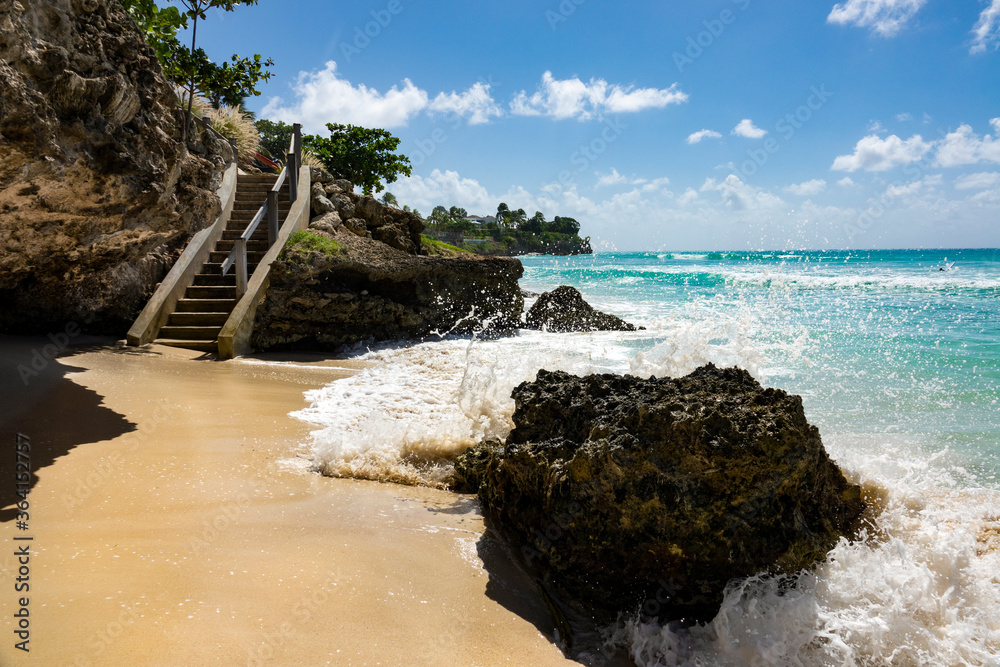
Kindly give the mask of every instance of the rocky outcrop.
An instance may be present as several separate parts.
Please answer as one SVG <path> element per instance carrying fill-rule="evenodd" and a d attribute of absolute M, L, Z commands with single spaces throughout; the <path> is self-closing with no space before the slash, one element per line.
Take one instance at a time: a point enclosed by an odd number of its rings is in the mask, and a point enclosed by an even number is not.
<path fill-rule="evenodd" d="M 598 331 L 636 331 L 637 327 L 615 316 L 598 311 L 585 302 L 579 291 L 570 286 L 560 286 L 554 290 L 541 294 L 525 315 L 526 327 L 532 329 L 542 329 L 553 332 Z"/>
<path fill-rule="evenodd" d="M 216 219 L 220 205 L 214 193 L 220 184 L 223 164 L 233 156 L 228 144 L 192 126 L 191 153 L 179 142 L 182 117 L 154 56 L 117 0 L 0 1 L 0 248 L 0 331 L 61 330 L 71 319 L 88 330 L 123 334 L 192 234 Z"/>
<path fill-rule="evenodd" d="M 863 508 L 859 487 L 848 482 L 826 453 L 816 428 L 807 423 L 800 398 L 775 389 L 764 389 L 745 371 L 705 366 L 680 379 L 601 375 L 574 377 L 561 372 L 539 371 L 537 380 L 515 388 L 515 427 L 504 444 L 490 440 L 467 451 L 456 463 L 457 487 L 477 492 L 488 517 L 539 573 L 571 597 L 609 609 L 629 612 L 653 606 L 662 619 L 708 620 L 717 612 L 727 581 L 765 571 L 797 572 L 823 558 L 839 537 L 852 532 Z"/>
<path fill-rule="evenodd" d="M 336 179 L 324 170 L 313 167 L 311 171 L 312 193 L 311 203 L 313 216 L 310 223 L 311 228 L 332 234 L 343 226 L 356 235 L 380 241 L 391 247 L 409 254 L 421 254 L 421 233 L 425 227 L 422 219 L 413 213 L 385 205 L 372 197 L 354 194 L 354 185 L 346 180 Z"/>
<path fill-rule="evenodd" d="M 562 256 L 589 254 L 593 252 L 589 237 L 581 238 L 577 235 L 563 234 L 537 234 L 520 230 L 503 229 L 491 231 L 488 239 L 478 238 L 468 242 L 463 232 L 428 231 L 427 235 L 435 239 L 467 251 L 490 256 L 516 256 L 532 254 L 542 254 Z"/>
<path fill-rule="evenodd" d="M 469 256 L 459 258 L 431 257 L 411 254 L 374 237 L 385 224 L 372 230 L 363 218 L 349 218 L 330 233 L 322 230 L 313 222 L 314 229 L 287 245 L 272 267 L 267 299 L 258 310 L 252 342 L 255 349 L 333 349 L 356 342 L 418 338 L 436 334 L 482 332 L 486 334 L 499 334 L 517 328 L 524 302 L 517 283 L 524 270 L 518 260 Z M 351 220 L 360 220 L 356 231 Z"/>

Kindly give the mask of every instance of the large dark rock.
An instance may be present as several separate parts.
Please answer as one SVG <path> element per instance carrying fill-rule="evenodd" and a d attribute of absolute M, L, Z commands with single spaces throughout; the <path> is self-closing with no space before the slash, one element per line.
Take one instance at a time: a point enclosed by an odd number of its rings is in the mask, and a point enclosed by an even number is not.
<path fill-rule="evenodd" d="M 526 314 L 525 322 L 528 329 L 543 329 L 554 332 L 595 331 L 635 331 L 636 327 L 616 316 L 596 310 L 585 301 L 579 291 L 570 286 L 560 286 L 554 290 L 541 294 Z"/>
<path fill-rule="evenodd" d="M 311 230 L 312 239 L 287 246 L 272 267 L 268 297 L 258 310 L 252 342 L 255 349 L 333 349 L 356 342 L 418 338 L 436 334 L 482 332 L 486 334 L 501 334 L 517 328 L 524 303 L 517 282 L 524 270 L 518 260 L 467 255 L 455 258 L 414 255 L 378 239 L 388 223 L 375 229 L 376 238 L 369 238 L 367 218 L 350 218 L 330 232 Z"/>
<path fill-rule="evenodd" d="M 194 232 L 213 222 L 221 207 L 215 191 L 221 183 L 223 163 L 233 155 L 227 143 L 193 129 L 191 140 L 204 157 L 192 155 L 180 141 L 182 114 L 152 52 L 118 0 L 6 0 L 0 3 L 0 249 L 0 331 L 28 332 L 62 329 L 70 319 L 86 330 L 123 334 Z"/>
<path fill-rule="evenodd" d="M 634 611 L 642 605 L 670 619 L 709 620 L 716 612 L 728 581 L 764 571 L 794 572 L 820 561 L 839 538 L 853 530 L 863 508 L 859 487 L 849 483 L 826 454 L 817 429 L 807 423 L 800 398 L 776 389 L 765 389 L 745 371 L 705 366 L 680 379 L 601 375 L 577 377 L 561 372 L 539 371 L 537 380 L 515 388 L 514 428 L 505 443 L 487 441 L 467 451 L 456 463 L 457 488 L 476 491 L 489 518 L 539 572 L 570 596 L 611 610 Z"/>

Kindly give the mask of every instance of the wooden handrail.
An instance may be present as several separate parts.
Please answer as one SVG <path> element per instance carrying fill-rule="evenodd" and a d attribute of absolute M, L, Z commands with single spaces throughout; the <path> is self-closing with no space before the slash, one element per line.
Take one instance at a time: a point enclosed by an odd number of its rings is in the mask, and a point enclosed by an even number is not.
<path fill-rule="evenodd" d="M 256 231 L 258 226 L 266 215 L 268 219 L 268 249 L 274 243 L 277 237 L 279 225 L 278 214 L 278 195 L 287 179 L 289 187 L 289 203 L 294 203 L 297 196 L 298 172 L 301 167 L 301 125 L 297 123 L 293 125 L 293 132 L 285 165 L 279 174 L 277 180 L 268 193 L 267 198 L 239 238 L 235 242 L 232 250 L 222 265 L 221 270 L 223 277 L 227 274 L 230 268 L 236 267 L 236 283 L 237 299 L 247 292 L 248 279 L 247 244 Z"/>

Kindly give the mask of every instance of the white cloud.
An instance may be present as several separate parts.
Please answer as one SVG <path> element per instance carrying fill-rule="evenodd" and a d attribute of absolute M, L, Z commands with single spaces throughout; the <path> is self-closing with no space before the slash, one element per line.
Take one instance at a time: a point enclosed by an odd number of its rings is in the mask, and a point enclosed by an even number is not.
<path fill-rule="evenodd" d="M 913 118 L 911 114 L 906 112 L 896 114 L 896 120 L 902 122 L 907 122 L 912 120 Z"/>
<path fill-rule="evenodd" d="M 989 134 L 979 137 L 969 125 L 963 124 L 955 131 L 947 134 L 940 144 L 937 154 L 937 165 L 945 167 L 968 165 L 984 162 L 1000 163 L 1000 138 L 995 138 Z M 989 121 L 995 132 L 1000 136 L 1000 118 L 994 118 Z"/>
<path fill-rule="evenodd" d="M 689 135 L 687 139 L 687 144 L 696 144 L 707 138 L 720 138 L 723 136 L 718 132 L 707 129 L 703 129 Z"/>
<path fill-rule="evenodd" d="M 985 189 L 1000 185 L 1000 173 L 996 172 L 982 172 L 978 173 L 968 174 L 958 177 L 955 181 L 955 189 Z"/>
<path fill-rule="evenodd" d="M 757 139 L 761 138 L 767 134 L 767 131 L 757 127 L 753 123 L 751 119 L 742 119 L 735 127 L 732 131 L 732 134 L 747 138 Z"/>
<path fill-rule="evenodd" d="M 990 6 L 983 10 L 977 22 L 972 31 L 974 37 L 970 51 L 970 55 L 985 52 L 988 47 L 992 45 L 995 51 L 1000 43 L 1000 0 L 992 0 Z"/>
<path fill-rule="evenodd" d="M 549 70 L 543 74 L 540 89 L 530 96 L 523 90 L 516 94 L 510 105 L 511 111 L 516 115 L 547 116 L 559 119 L 576 118 L 580 120 L 586 120 L 604 113 L 628 113 L 658 108 L 687 101 L 688 95 L 677 89 L 676 83 L 665 89 L 646 88 L 636 89 L 631 86 L 610 85 L 602 79 L 592 79 L 587 84 L 576 77 L 564 80 L 556 80 Z"/>
<path fill-rule="evenodd" d="M 845 177 L 837 181 L 837 185 L 845 188 L 849 187 L 853 187 L 857 185 L 850 177 Z"/>
<path fill-rule="evenodd" d="M 745 183 L 735 174 L 731 174 L 721 181 L 711 178 L 707 179 L 700 189 L 703 192 L 715 191 L 720 192 L 723 200 L 731 211 L 740 212 L 749 210 L 768 209 L 775 209 L 785 204 L 780 198 L 765 191 Z"/>
<path fill-rule="evenodd" d="M 940 177 L 936 176 L 931 178 L 919 180 L 904 184 L 890 184 L 886 190 L 884 199 L 890 201 L 898 197 L 909 197 L 917 194 L 926 188 L 935 185 L 940 181 Z"/>
<path fill-rule="evenodd" d="M 296 103 L 288 107 L 280 97 L 271 98 L 260 114 L 264 117 L 289 122 L 300 122 L 308 133 L 321 133 L 327 122 L 335 121 L 340 123 L 389 128 L 404 126 L 428 105 L 428 94 L 418 88 L 408 79 L 404 79 L 401 87 L 394 86 L 384 93 L 360 84 L 356 86 L 338 76 L 335 61 L 328 61 L 323 71 L 301 72 L 292 88 L 296 98 Z"/>
<path fill-rule="evenodd" d="M 661 190 L 664 187 L 670 183 L 670 179 L 666 177 L 661 177 L 648 182 L 642 181 L 642 191 L 647 193 Z"/>
<path fill-rule="evenodd" d="M 844 3 L 835 5 L 826 20 L 830 23 L 869 28 L 875 33 L 885 37 L 895 36 L 902 28 L 921 8 L 928 0 L 848 0 Z"/>
<path fill-rule="evenodd" d="M 867 129 L 867 131 L 874 134 L 878 133 L 882 133 L 886 131 L 884 127 L 879 120 L 870 120 Z"/>
<path fill-rule="evenodd" d="M 824 179 L 813 179 L 802 183 L 789 185 L 784 190 L 794 195 L 801 196 L 813 196 L 820 193 L 826 189 L 827 183 Z"/>
<path fill-rule="evenodd" d="M 451 113 L 463 118 L 468 117 L 468 123 L 472 125 L 488 123 L 491 117 L 499 117 L 503 113 L 491 95 L 489 85 L 479 82 L 462 93 L 439 93 L 429 105 L 427 110 L 440 113 Z"/>
<path fill-rule="evenodd" d="M 611 173 L 603 175 L 597 174 L 599 177 L 596 185 L 599 187 L 620 184 L 627 183 L 628 179 L 622 175 L 614 168 L 612 168 Z"/>
<path fill-rule="evenodd" d="M 683 194 L 677 197 L 677 203 L 681 206 L 687 206 L 694 202 L 698 199 L 698 192 L 692 188 L 688 187 Z"/>
<path fill-rule="evenodd" d="M 832 170 L 853 172 L 859 169 L 870 171 L 885 171 L 897 166 L 911 163 L 920 160 L 926 152 L 932 148 L 934 142 L 925 142 L 919 134 L 904 141 L 895 134 L 883 139 L 875 135 L 869 135 L 857 142 L 853 155 L 838 155 L 831 168 Z"/>

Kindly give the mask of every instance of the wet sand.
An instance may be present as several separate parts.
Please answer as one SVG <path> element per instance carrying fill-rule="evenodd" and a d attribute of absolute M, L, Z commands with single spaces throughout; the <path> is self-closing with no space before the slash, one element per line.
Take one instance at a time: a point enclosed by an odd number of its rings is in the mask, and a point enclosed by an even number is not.
<path fill-rule="evenodd" d="M 351 362 L 319 362 L 303 356 L 294 367 L 198 359 L 199 353 L 160 347 L 135 350 L 104 340 L 83 341 L 33 375 L 23 373 L 48 340 L 0 336 L 0 433 L 6 453 L 0 466 L 0 528 L 4 546 L 0 564 L 0 608 L 5 618 L 0 664 L 75 665 L 547 665 L 570 664 L 551 641 L 552 622 L 531 583 L 523 578 L 495 542 L 483 539 L 483 522 L 471 497 L 436 490 L 329 478 L 306 472 L 297 454 L 311 427 L 287 414 L 306 406 L 302 393 L 354 372 Z M 30 492 L 28 530 L 18 530 L 15 519 L 14 444 L 17 432 L 29 436 L 36 481 Z M 30 654 L 15 649 L 14 618 L 21 595 L 29 597 Z M 30 543 L 30 593 L 14 592 L 19 565 L 13 549 Z"/>

